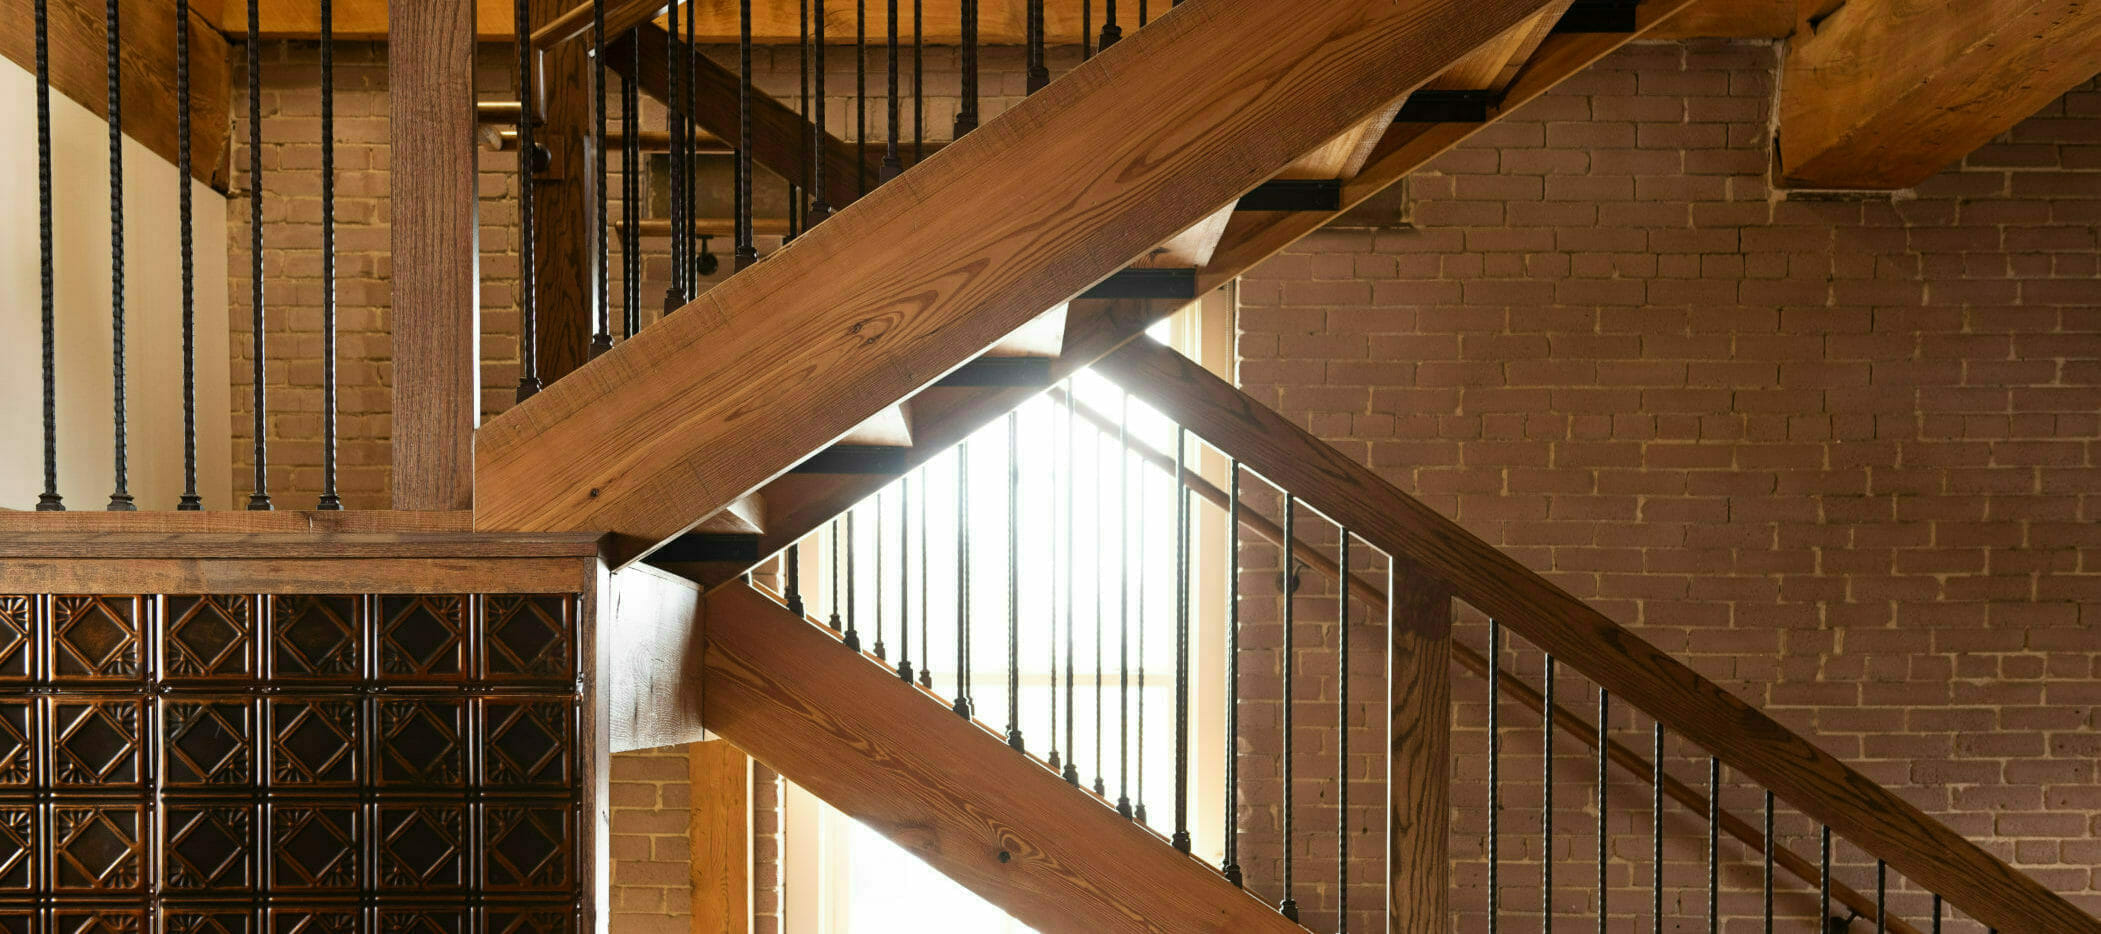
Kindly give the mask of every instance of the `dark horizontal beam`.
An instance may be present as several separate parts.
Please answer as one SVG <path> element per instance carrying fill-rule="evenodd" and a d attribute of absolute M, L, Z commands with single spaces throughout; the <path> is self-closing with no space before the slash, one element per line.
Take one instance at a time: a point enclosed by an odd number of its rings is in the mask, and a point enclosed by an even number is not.
<path fill-rule="evenodd" d="M 1411 95 L 1396 114 L 1394 123 L 1485 123 L 1488 118 L 1488 109 L 1495 101 L 1496 95 L 1493 91 L 1464 89 L 1454 90 L 1422 89 Z"/>
<path fill-rule="evenodd" d="M 1615 34 L 1632 33 L 1637 30 L 1637 3 L 1633 0 L 1576 0 L 1566 11 L 1552 31 L 1558 33 L 1598 33 Z"/>
<path fill-rule="evenodd" d="M 935 385 L 946 388 L 981 387 L 1016 388 L 1046 388 L 1052 383 L 1052 359 L 1045 357 L 980 357 L 944 377 Z"/>
<path fill-rule="evenodd" d="M 661 564 L 731 562 L 756 563 L 759 559 L 759 536 L 754 534 L 692 533 L 677 537 L 651 555 L 651 563 Z"/>
<path fill-rule="evenodd" d="M 1341 207 L 1341 181 L 1334 179 L 1278 179 L 1261 184 L 1241 197 L 1237 205 L 1238 210 L 1249 211 L 1338 211 Z"/>
<path fill-rule="evenodd" d="M 1083 299 L 1183 299 L 1194 300 L 1197 296 L 1195 269 L 1126 269 L 1110 276 L 1079 296 Z"/>

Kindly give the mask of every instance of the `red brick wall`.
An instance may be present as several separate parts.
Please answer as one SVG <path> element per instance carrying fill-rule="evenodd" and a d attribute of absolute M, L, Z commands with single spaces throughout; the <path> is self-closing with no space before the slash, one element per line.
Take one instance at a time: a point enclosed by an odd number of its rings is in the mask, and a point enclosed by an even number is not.
<path fill-rule="evenodd" d="M 1910 194 L 1860 199 L 1787 199 L 1766 185 L 1776 52 L 1768 45 L 1642 44 L 1612 56 L 1409 179 L 1412 228 L 1325 231 L 1256 269 L 1241 282 L 1240 379 L 1249 391 L 1634 630 L 2084 906 L 2101 912 L 2101 532 L 2097 442 L 2101 442 L 2101 84 L 2089 83 Z M 1506 706 L 1502 905 L 1506 923 L 1531 931 L 1540 921 L 1538 719 Z M 1300 899 L 1315 930 L 1333 930 L 1333 701 L 1300 704 Z M 1460 811 L 1453 827 L 1456 929 L 1484 928 L 1484 682 L 1456 674 Z M 1564 925 L 1595 917 L 1595 765 L 1575 742 L 1557 743 L 1555 913 Z M 1610 805 L 1613 930 L 1648 930 L 1649 792 L 1619 773 Z M 1705 821 L 1671 811 L 1664 914 L 1676 929 L 1705 928 Z M 1252 619 L 1248 718 L 1274 724 L 1275 622 Z M 1248 804 L 1243 847 L 1253 889 L 1277 897 L 1274 814 Z M 1752 918 L 1758 907 L 1756 858 L 1725 843 L 1723 913 Z M 1252 782 L 1275 772 L 1272 732 L 1248 732 L 1242 754 Z M 1302 602 L 1301 644 L 1332 644 L 1332 604 Z M 1841 845 L 1841 878 L 1873 893 L 1872 863 Z M 1815 859 L 1811 827 L 1783 807 L 1784 841 Z M 1813 913 L 1814 890 L 1782 880 L 1783 916 Z M 1352 907 L 1378 905 L 1377 864 L 1361 865 Z M 1593 687 L 1564 670 L 1562 703 L 1594 709 Z M 1705 758 L 1674 747 L 1673 773 L 1704 785 Z M 1320 649 L 1299 661 L 1316 697 L 1333 660 Z M 1618 739 L 1647 749 L 1648 719 L 1615 718 Z M 1758 792 L 1731 786 L 1724 803 L 1757 823 Z M 1379 812 L 1364 811 L 1357 852 L 1376 855 Z M 1541 660 L 1522 648 L 1511 661 L 1537 685 Z M 1351 794 L 1369 804 L 1384 795 L 1367 770 Z M 1486 626 L 1468 617 L 1457 637 L 1480 649 Z M 1359 710 L 1378 723 L 1383 696 L 1363 694 Z M 1356 647 L 1377 652 L 1381 634 L 1365 626 Z M 1898 907 L 1920 918 L 1921 900 L 1907 894 Z M 1349 929 L 1378 929 L 1367 911 Z"/>

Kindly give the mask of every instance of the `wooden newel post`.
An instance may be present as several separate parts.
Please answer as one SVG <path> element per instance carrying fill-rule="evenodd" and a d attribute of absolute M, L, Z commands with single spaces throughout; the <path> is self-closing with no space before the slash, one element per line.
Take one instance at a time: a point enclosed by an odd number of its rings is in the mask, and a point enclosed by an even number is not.
<path fill-rule="evenodd" d="M 479 414 L 478 345 L 478 225 L 474 59 L 476 43 L 476 0 L 390 0 L 388 61 L 390 89 L 393 406 L 392 462 L 394 507 L 415 510 L 467 510 L 474 506 L 473 439 Z"/>
<path fill-rule="evenodd" d="M 1387 918 L 1389 934 L 1429 934 L 1448 930 L 1449 869 L 1448 848 L 1451 766 L 1451 594 L 1443 585 L 1397 558 L 1389 575 L 1390 686 L 1389 831 L 1387 858 L 1389 873 Z"/>

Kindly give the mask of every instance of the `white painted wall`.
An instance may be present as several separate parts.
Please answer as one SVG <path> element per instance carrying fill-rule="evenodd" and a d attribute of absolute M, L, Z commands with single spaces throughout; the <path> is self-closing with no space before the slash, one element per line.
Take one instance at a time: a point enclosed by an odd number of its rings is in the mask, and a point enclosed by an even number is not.
<path fill-rule="evenodd" d="M 179 184 L 193 185 L 199 486 L 208 509 L 231 509 L 226 198 L 201 183 L 179 178 L 176 167 L 129 138 L 125 139 L 125 180 L 129 487 L 141 510 L 172 510 L 183 487 Z M 55 91 L 53 109 L 58 374 L 59 488 L 70 510 L 99 510 L 107 504 L 114 479 L 107 123 Z M 32 509 L 42 488 L 41 301 L 34 76 L 10 61 L 0 60 L 0 267 L 0 508 Z"/>

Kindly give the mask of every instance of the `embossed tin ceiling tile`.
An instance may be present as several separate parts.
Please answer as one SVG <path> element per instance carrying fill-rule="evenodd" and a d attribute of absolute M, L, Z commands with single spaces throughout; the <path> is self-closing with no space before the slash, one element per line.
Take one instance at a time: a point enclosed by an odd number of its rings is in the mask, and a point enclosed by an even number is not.
<path fill-rule="evenodd" d="M 458 786 L 465 781 L 466 701 L 459 698 L 412 699 L 408 698 L 384 698 L 377 702 L 379 725 L 378 784 L 384 788 L 404 786 Z"/>
<path fill-rule="evenodd" d="M 248 595 L 227 596 L 171 596 L 166 599 L 161 641 L 163 678 L 251 680 L 259 673 L 255 662 L 257 625 L 256 600 Z"/>
<path fill-rule="evenodd" d="M 222 786 L 252 786 L 255 780 L 253 740 L 256 720 L 254 702 L 243 698 L 196 700 L 163 699 L 161 709 L 163 780 L 171 786 L 209 785 Z"/>
<path fill-rule="evenodd" d="M 468 600 L 458 596 L 389 596 L 381 598 L 379 670 L 383 679 L 457 681 L 467 673 L 466 650 L 468 643 Z"/>
<path fill-rule="evenodd" d="M 271 675 L 275 678 L 337 680 L 355 680 L 363 671 L 367 598 L 353 595 L 301 595 L 270 597 Z"/>
<path fill-rule="evenodd" d="M 0 681 L 24 681 L 34 677 L 36 618 L 39 600 L 25 595 L 0 595 Z"/>
<path fill-rule="evenodd" d="M 454 889 L 466 885 L 466 806 L 458 803 L 382 804 L 379 808 L 379 883 L 383 892 L 407 894 Z"/>
<path fill-rule="evenodd" d="M 573 880 L 573 810 L 565 805 L 511 805 L 491 802 L 485 808 L 485 884 L 489 889 L 555 891 L 567 890 Z"/>
<path fill-rule="evenodd" d="M 60 786 L 121 786 L 138 784 L 140 777 L 142 702 L 135 699 L 84 701 L 55 698 L 51 699 L 53 783 Z"/>
<path fill-rule="evenodd" d="M 52 678 L 64 680 L 135 681 L 142 675 L 142 622 L 147 602 L 136 596 L 58 596 L 51 599 L 51 640 Z"/>
<path fill-rule="evenodd" d="M 271 729 L 270 772 L 272 783 L 288 786 L 356 785 L 360 775 L 361 701 L 339 697 L 320 698 L 272 698 L 269 702 Z"/>
<path fill-rule="evenodd" d="M 355 801 L 310 805 L 273 804 L 270 817 L 271 889 L 281 892 L 352 890 L 359 888 L 360 810 Z"/>
<path fill-rule="evenodd" d="M 169 893 L 198 892 L 220 895 L 244 892 L 255 885 L 254 867 L 256 808 L 252 805 L 199 804 L 167 805 L 162 816 L 162 884 Z"/>
<path fill-rule="evenodd" d="M 577 601 L 573 597 L 557 595 L 491 595 L 483 598 L 483 677 L 504 681 L 525 680 L 572 681 L 577 675 L 575 646 Z"/>
<path fill-rule="evenodd" d="M 561 787 L 569 785 L 577 752 L 573 740 L 576 713 L 574 704 L 563 698 L 483 698 L 483 740 L 478 746 L 483 756 L 482 775 L 486 787 L 527 786 Z"/>
<path fill-rule="evenodd" d="M 56 889 L 118 893 L 141 889 L 143 877 L 142 807 L 134 804 L 108 804 L 96 806 L 52 805 L 50 818 L 54 883 Z"/>

